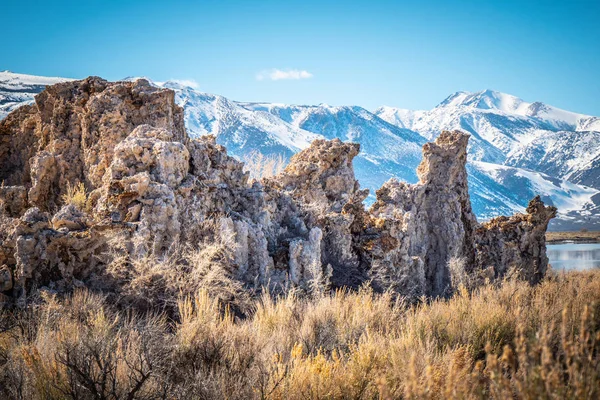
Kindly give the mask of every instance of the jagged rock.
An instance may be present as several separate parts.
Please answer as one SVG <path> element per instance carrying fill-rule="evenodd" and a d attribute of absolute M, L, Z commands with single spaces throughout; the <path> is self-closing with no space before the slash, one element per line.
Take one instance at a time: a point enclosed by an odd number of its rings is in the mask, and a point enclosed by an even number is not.
<path fill-rule="evenodd" d="M 544 205 L 539 196 L 531 200 L 526 210 L 527 214 L 517 214 L 511 217 L 499 217 L 481 225 L 476 232 L 475 244 L 477 251 L 477 264 L 481 267 L 493 267 L 496 278 L 503 278 L 511 268 L 522 278 L 532 283 L 538 283 L 545 275 L 548 265 L 548 259 L 546 255 L 545 237 L 546 229 L 550 220 L 556 216 L 557 208 Z"/>
<path fill-rule="evenodd" d="M 298 239 L 291 242 L 289 248 L 289 267 L 290 279 L 294 284 L 298 285 L 302 283 L 307 283 L 320 280 L 327 280 L 333 272 L 329 266 L 326 270 L 327 272 L 323 275 L 321 259 L 321 249 L 322 231 L 317 227 L 313 227 L 309 233 L 308 240 Z"/>
<path fill-rule="evenodd" d="M 530 282 L 537 282 L 547 267 L 543 232 L 554 212 L 536 200 L 528 207 L 528 213 L 479 225 L 471 211 L 465 165 L 468 136 L 459 132 L 443 132 L 435 142 L 424 145 L 424 158 L 418 170 L 420 182 L 414 186 L 391 179 L 377 193 L 377 201 L 367 213 L 362 203 L 369 191 L 360 189 L 351 162 L 360 150 L 357 144 L 319 140 L 293 157 L 281 175 L 251 183 L 242 163 L 234 159 L 210 136 L 190 139 L 184 129 L 182 109 L 175 105 L 173 91 L 153 87 L 146 81 L 110 83 L 96 77 L 51 86 L 36 97 L 36 104 L 18 109 L 0 122 L 0 180 L 10 186 L 0 186 L 0 265 L 7 265 L 16 296 L 24 296 L 31 288 L 44 286 L 59 291 L 92 283 L 93 277 L 102 274 L 107 261 L 105 245 L 111 236 L 118 235 L 121 247 L 130 257 L 152 255 L 160 257 L 178 245 L 206 245 L 212 240 L 227 238 L 234 277 L 256 287 L 282 288 L 296 286 L 311 291 L 329 287 L 356 287 L 373 277 L 375 285 L 409 297 L 449 295 L 453 290 L 450 263 L 458 259 L 470 274 L 493 267 L 496 276 L 502 277 L 509 267 L 519 268 Z M 67 188 L 83 182 L 87 192 L 86 211 L 63 204 Z M 205 223 L 218 220 L 218 232 L 207 232 Z"/>
<path fill-rule="evenodd" d="M 60 209 L 51 219 L 53 229 L 58 230 L 65 229 L 68 231 L 77 230 L 81 230 L 86 228 L 86 218 L 83 212 L 75 206 L 71 204 L 68 204 Z"/>
<path fill-rule="evenodd" d="M 32 184 L 28 194 L 28 199 L 30 203 L 44 209 L 48 209 L 52 206 L 56 206 L 58 203 L 56 199 L 60 190 L 60 185 L 58 179 L 58 169 L 56 159 L 54 155 L 47 151 L 43 151 L 33 156 L 30 162 L 31 167 L 31 178 Z"/>
<path fill-rule="evenodd" d="M 7 265 L 2 265 L 0 268 L 0 292 L 4 292 L 12 289 L 13 288 L 13 284 L 12 273 L 10 269 Z"/>
<path fill-rule="evenodd" d="M 305 238 L 307 230 L 315 226 L 322 230 L 321 263 L 326 268 L 321 271 L 328 275 L 327 268 L 332 268 L 332 284 L 336 286 L 357 286 L 367 278 L 361 268 L 359 251 L 356 246 L 355 235 L 361 228 L 362 216 L 364 209 L 362 202 L 368 195 L 368 190 L 361 190 L 358 182 L 355 178 L 352 161 L 361 148 L 358 144 L 348 143 L 335 139 L 331 141 L 315 140 L 309 148 L 293 156 L 289 164 L 281 174 L 266 181 L 266 185 L 288 195 L 306 215 L 305 221 L 300 220 L 296 224 L 296 232 Z"/>
<path fill-rule="evenodd" d="M 27 192 L 25 186 L 0 186 L 0 213 L 4 213 L 11 217 L 18 217 L 24 212 L 27 206 Z"/>
<path fill-rule="evenodd" d="M 189 168 L 189 154 L 185 146 L 179 142 L 173 142 L 174 136 L 163 128 L 154 128 L 148 125 L 140 125 L 115 147 L 112 161 L 105 175 L 102 196 L 98 202 L 97 208 L 101 214 L 109 216 L 112 222 L 133 222 L 137 224 L 137 229 L 134 235 L 138 242 L 147 244 L 150 251 L 159 253 L 178 240 L 180 228 L 178 207 L 174 190 L 186 176 Z"/>
<path fill-rule="evenodd" d="M 165 128 L 180 140 L 185 137 L 181 108 L 174 105 L 174 92 L 155 88 L 145 81 L 110 83 L 94 76 L 84 80 L 58 84 L 48 87 L 35 97 L 36 105 L 19 108 L 0 123 L 0 155 L 2 162 L 0 169 L 0 180 L 9 185 L 23 185 L 29 188 L 29 203 L 43 210 L 50 210 L 61 204 L 61 196 L 65 193 L 69 183 L 85 182 L 92 189 L 100 188 L 106 170 L 111 164 L 115 147 L 132 132 L 134 128 L 145 123 L 158 128 Z"/>
<path fill-rule="evenodd" d="M 327 207 L 330 211 L 341 212 L 343 206 L 350 201 L 356 195 L 368 194 L 368 191 L 360 191 L 358 182 L 355 178 L 352 163 L 353 158 L 359 153 L 360 145 L 352 143 L 345 143 L 337 139 L 330 141 L 316 140 L 311 144 L 310 148 L 295 155 L 291 159 L 289 164 L 281 174 L 271 181 L 282 190 L 290 192 L 293 198 L 316 207 Z"/>
<path fill-rule="evenodd" d="M 379 238 L 371 243 L 373 262 L 372 274 L 386 286 L 398 287 L 401 293 L 409 293 L 414 296 L 443 296 L 451 292 L 451 279 L 448 264 L 451 259 L 464 259 L 467 265 L 472 265 L 475 257 L 473 233 L 477 223 L 471 209 L 468 191 L 466 166 L 466 153 L 469 136 L 457 131 L 451 132 L 445 131 L 432 143 L 423 145 L 423 160 L 418 168 L 419 183 L 411 185 L 393 179 L 384 184 L 377 194 L 377 200 L 370 210 Z"/>
<path fill-rule="evenodd" d="M 12 272 L 14 287 L 18 296 L 24 296 L 30 288 L 49 283 L 57 287 L 67 288 L 74 279 L 84 279 L 94 272 L 98 262 L 94 256 L 99 248 L 104 244 L 104 240 L 95 232 L 91 230 L 85 230 L 70 232 L 66 229 L 58 231 L 52 228 L 50 215 L 34 207 L 27 210 L 21 218 L 16 220 L 12 230 L 4 240 L 2 244 L 4 254 L 9 253 L 9 257 L 5 257 Z M 67 211 L 70 206 L 64 207 Z"/>

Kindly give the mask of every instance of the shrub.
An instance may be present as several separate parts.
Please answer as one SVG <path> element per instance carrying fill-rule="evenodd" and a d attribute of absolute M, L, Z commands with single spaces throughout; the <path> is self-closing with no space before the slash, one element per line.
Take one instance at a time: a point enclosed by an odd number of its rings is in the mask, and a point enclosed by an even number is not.
<path fill-rule="evenodd" d="M 201 290 L 207 291 L 211 296 L 240 314 L 250 310 L 252 306 L 249 292 L 235 275 L 234 255 L 236 243 L 226 229 L 222 229 L 220 218 L 207 221 L 194 229 L 195 246 L 182 246 L 175 243 L 167 254 L 159 257 L 152 253 L 144 252 L 137 256 L 129 254 L 126 249 L 118 248 L 121 242 L 117 236 L 112 247 L 111 260 L 106 270 L 109 280 L 112 280 L 120 296 L 120 303 L 127 307 L 134 306 L 138 311 L 145 312 L 151 310 L 165 311 L 172 316 L 176 313 L 178 298 L 194 295 Z"/>
<path fill-rule="evenodd" d="M 232 399 L 403 398 L 410 399 L 599 398 L 600 381 L 600 270 L 551 275 L 534 288 L 525 282 L 509 281 L 468 291 L 464 286 L 450 298 L 409 305 L 395 299 L 390 293 L 376 294 L 366 287 L 356 292 L 343 291 L 303 298 L 297 292 L 275 298 L 265 291 L 242 317 L 235 317 L 226 298 L 214 295 L 209 286 L 178 297 L 173 320 L 155 312 L 139 315 L 100 295 L 78 290 L 70 297 L 43 296 L 23 310 L 4 310 L 0 320 L 0 397 L 9 399 L 52 398 L 106 399 L 129 398 L 142 399 L 227 398 Z"/>
<path fill-rule="evenodd" d="M 88 195 L 86 191 L 84 183 L 79 182 L 79 183 L 71 185 L 71 183 L 68 183 L 66 189 L 66 193 L 62 195 L 62 200 L 65 205 L 73 205 L 77 207 L 81 210 L 86 210 L 87 208 Z"/>

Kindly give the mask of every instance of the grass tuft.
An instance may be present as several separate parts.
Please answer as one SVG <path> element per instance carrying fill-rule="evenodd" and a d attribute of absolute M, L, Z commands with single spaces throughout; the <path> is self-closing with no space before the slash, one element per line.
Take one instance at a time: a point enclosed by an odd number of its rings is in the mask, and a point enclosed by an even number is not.
<path fill-rule="evenodd" d="M 66 193 L 62 195 L 62 200 L 65 205 L 73 205 L 83 211 L 87 209 L 88 196 L 87 192 L 83 183 L 79 182 L 79 183 L 71 185 L 71 183 L 67 183 L 67 189 Z"/>

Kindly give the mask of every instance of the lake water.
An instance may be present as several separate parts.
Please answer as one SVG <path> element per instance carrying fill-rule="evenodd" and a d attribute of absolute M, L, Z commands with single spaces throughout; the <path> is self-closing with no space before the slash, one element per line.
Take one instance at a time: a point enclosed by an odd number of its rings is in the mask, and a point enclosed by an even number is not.
<path fill-rule="evenodd" d="M 555 270 L 583 270 L 587 269 L 600 268 L 600 243 L 585 244 L 583 243 L 568 243 L 564 244 L 547 244 L 547 253 L 550 263 Z"/>

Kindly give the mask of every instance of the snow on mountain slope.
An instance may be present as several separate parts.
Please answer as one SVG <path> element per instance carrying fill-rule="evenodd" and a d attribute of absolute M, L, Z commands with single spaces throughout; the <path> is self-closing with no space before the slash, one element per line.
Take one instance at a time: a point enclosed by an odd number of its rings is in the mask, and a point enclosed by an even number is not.
<path fill-rule="evenodd" d="M 589 116 L 587 117 L 581 118 L 578 122 L 577 131 L 600 131 L 600 118 L 598 117 Z"/>
<path fill-rule="evenodd" d="M 600 146 L 600 118 L 566 111 L 539 102 L 529 103 L 508 94 L 487 90 L 474 93 L 458 92 L 450 96 L 431 111 L 422 112 L 418 117 L 412 119 L 401 117 L 410 114 L 405 110 L 383 107 L 377 110 L 376 114 L 390 122 L 416 131 L 428 138 L 433 138 L 442 130 L 458 129 L 472 133 L 472 138 L 469 150 L 471 160 L 476 160 L 531 169 L 551 174 L 578 183 L 590 185 L 600 188 L 600 183 L 595 177 L 600 171 L 596 170 L 591 160 L 598 158 Z"/>
<path fill-rule="evenodd" d="M 375 110 L 374 114 L 386 121 L 401 128 L 412 129 L 414 121 L 422 117 L 427 111 L 421 110 L 412 110 L 396 108 L 387 106 L 383 106 Z"/>
<path fill-rule="evenodd" d="M 45 86 L 67 81 L 73 80 L 73 79 L 58 77 L 45 77 L 23 74 L 14 73 L 5 69 L 4 71 L 0 71 L 0 83 L 2 86 L 3 90 L 10 89 L 16 91 L 23 91 L 27 90 L 32 86 L 45 87 Z"/>
<path fill-rule="evenodd" d="M 467 92 L 458 92 L 452 95 L 445 100 L 438 106 L 449 107 L 463 107 L 481 110 L 491 110 L 517 116 L 536 118 L 551 124 L 558 129 L 575 129 L 578 125 L 579 120 L 589 117 L 588 116 L 567 111 L 539 102 L 529 103 L 515 96 L 487 89 L 480 92 L 471 93 Z"/>
<path fill-rule="evenodd" d="M 484 204 L 479 206 L 478 218 L 489 218 L 497 215 L 498 209 L 506 208 L 502 214 L 510 214 L 509 210 L 513 212 L 521 212 L 527 204 L 522 200 L 531 198 L 536 195 L 540 195 L 543 201 L 558 208 L 559 216 L 553 223 L 554 227 L 561 227 L 568 229 L 575 227 L 597 227 L 600 222 L 600 190 L 575 184 L 541 173 L 524 169 L 482 162 L 473 161 L 468 164 L 470 189 L 474 194 L 472 199 L 473 207 L 477 206 L 483 196 Z"/>
<path fill-rule="evenodd" d="M 361 152 L 354 162 L 355 172 L 362 186 L 371 189 L 370 203 L 376 190 L 389 178 L 394 177 L 413 183 L 417 181 L 415 170 L 421 159 L 421 145 L 429 138 L 434 138 L 442 129 L 459 129 L 471 133 L 470 161 L 468 165 L 471 199 L 475 213 L 482 219 L 524 210 L 529 200 L 537 194 L 559 208 L 560 216 L 552 224 L 560 229 L 572 229 L 600 223 L 600 194 L 598 190 L 553 178 L 537 171 L 556 173 L 600 186 L 600 155 L 597 150 L 598 132 L 583 132 L 582 128 L 600 125 L 598 118 L 571 113 L 534 103 L 526 103 L 515 97 L 491 91 L 469 94 L 460 92 L 451 96 L 432 111 L 413 111 L 383 107 L 372 113 L 358 106 L 335 107 L 322 104 L 315 106 L 236 102 L 221 96 L 203 93 L 177 82 L 154 82 L 158 86 L 175 90 L 177 103 L 184 107 L 186 127 L 191 135 L 215 134 L 218 142 L 226 146 L 231 154 L 240 157 L 254 150 L 267 154 L 281 154 L 287 157 L 308 146 L 316 138 L 336 138 L 361 143 Z M 17 105 L 29 102 L 45 85 L 62 81 L 62 78 L 45 78 L 5 73 L 0 73 L 0 94 L 10 93 L 12 99 L 4 102 L 5 110 L 14 109 Z M 508 162 L 515 166 L 499 165 Z"/>
<path fill-rule="evenodd" d="M 406 166 L 418 165 L 421 158 L 421 147 L 426 141 L 423 137 L 410 130 L 399 128 L 384 121 L 363 108 L 355 106 L 345 106 L 337 107 L 325 105 L 311 106 L 304 106 L 255 103 L 242 103 L 245 108 L 259 112 L 266 111 L 305 131 L 321 135 L 328 139 L 338 138 L 345 141 L 351 141 L 361 144 L 361 150 L 360 157 L 372 164 L 378 165 L 377 170 L 389 170 L 397 174 L 398 178 L 411 181 L 417 180 L 414 169 Z M 385 175 L 391 177 L 391 172 Z"/>
<path fill-rule="evenodd" d="M 462 129 L 472 134 L 473 138 L 470 148 L 470 154 L 472 159 L 503 164 L 507 155 L 536 139 L 550 132 L 562 131 L 592 130 L 600 125 L 598 118 L 570 112 L 537 102 L 529 103 L 514 96 L 489 90 L 474 93 L 458 92 L 448 97 L 432 110 L 421 112 L 413 118 L 402 118 L 406 115 L 411 116 L 409 111 L 387 107 L 379 108 L 375 113 L 389 122 L 415 131 L 430 139 L 435 137 L 442 130 Z"/>
<path fill-rule="evenodd" d="M 423 144 L 423 137 L 411 130 L 398 127 L 383 120 L 374 114 L 361 107 L 355 106 L 331 106 L 324 104 L 313 106 L 283 105 L 279 104 L 251 103 L 242 103 L 244 107 L 253 110 L 262 110 L 267 111 L 294 125 L 306 130 L 320 133 L 329 138 L 338 138 L 346 140 L 353 140 L 366 136 L 371 136 L 375 139 L 380 135 L 395 136 L 412 143 Z"/>
<path fill-rule="evenodd" d="M 61 82 L 67 81 L 70 79 L 53 77 L 42 77 L 30 75 L 13 73 L 7 70 L 0 72 L 0 119 L 4 118 L 11 111 L 19 106 L 33 102 L 35 94 L 41 92 L 46 86 Z"/>
<path fill-rule="evenodd" d="M 598 187 L 597 179 L 600 175 L 600 167 L 597 161 L 600 157 L 600 131 L 559 131 L 548 133 L 535 139 L 517 151 L 509 155 L 506 164 L 511 166 L 530 168 L 554 176 L 563 178 L 579 184 Z"/>
<path fill-rule="evenodd" d="M 252 150 L 260 150 L 266 154 L 277 153 L 289 157 L 296 152 L 309 146 L 312 141 L 324 137 L 305 131 L 282 120 L 265 111 L 251 111 L 224 97 L 200 92 L 173 82 L 166 82 L 159 85 L 175 90 L 176 96 L 176 102 L 184 107 L 186 126 L 191 136 L 197 135 L 214 134 L 220 143 L 226 146 L 229 152 L 240 157 Z"/>
<path fill-rule="evenodd" d="M 546 197 L 544 201 L 557 207 L 562 213 L 568 213 L 572 211 L 581 209 L 587 203 L 592 203 L 592 197 L 600 193 L 599 190 L 571 183 L 565 180 L 557 179 L 545 174 L 529 170 L 482 162 L 472 161 L 471 168 L 490 177 L 496 182 L 504 187 L 512 196 L 522 191 L 528 192 L 525 197 L 531 197 L 536 194 L 542 194 Z M 506 203 L 516 209 L 523 206 L 508 200 Z"/>

